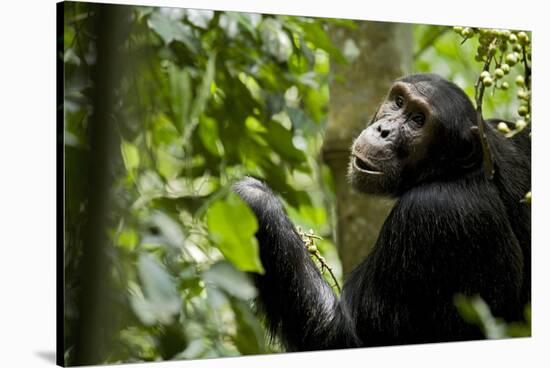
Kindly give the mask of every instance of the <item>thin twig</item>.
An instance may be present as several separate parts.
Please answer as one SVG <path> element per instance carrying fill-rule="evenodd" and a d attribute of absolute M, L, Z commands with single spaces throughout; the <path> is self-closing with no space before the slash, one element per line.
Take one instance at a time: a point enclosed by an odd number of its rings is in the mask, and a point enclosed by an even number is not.
<path fill-rule="evenodd" d="M 307 233 L 302 230 L 300 226 L 296 227 L 297 232 L 300 236 L 308 252 L 318 260 L 321 265 L 321 273 L 323 273 L 325 269 L 328 271 L 335 284 L 334 286 L 336 287 L 339 293 L 341 293 L 341 288 L 335 276 L 332 268 L 328 264 L 325 259 L 320 253 L 315 243 L 316 240 L 322 240 L 322 237 L 314 234 L 312 229 Z"/>

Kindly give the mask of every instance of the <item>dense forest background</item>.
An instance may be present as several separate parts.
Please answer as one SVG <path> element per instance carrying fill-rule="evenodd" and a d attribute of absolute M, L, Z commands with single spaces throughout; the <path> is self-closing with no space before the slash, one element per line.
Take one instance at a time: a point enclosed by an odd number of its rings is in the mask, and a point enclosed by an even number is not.
<path fill-rule="evenodd" d="M 249 208 L 229 190 L 233 182 L 248 174 L 264 179 L 283 199 L 293 223 L 322 237 L 315 244 L 340 283 L 356 260 L 344 258 L 342 234 L 346 232 L 336 204 L 347 199 L 337 164 L 329 164 L 334 128 L 342 127 L 334 112 L 342 110 L 355 118 L 345 130 L 348 145 L 385 94 L 391 80 L 409 72 L 435 72 L 457 83 L 474 99 L 476 83 L 484 66 L 480 56 L 492 50 L 463 28 L 422 25 L 404 25 L 359 21 L 169 8 L 101 6 L 83 3 L 65 3 L 59 56 L 64 75 L 61 137 L 65 155 L 64 331 L 65 363 L 70 364 L 191 359 L 277 352 L 281 350 L 276 340 L 266 338 L 262 321 L 254 312 L 255 290 L 248 273 L 263 272 L 254 235 L 258 223 Z M 524 74 L 518 59 L 508 63 L 514 68 L 499 78 L 495 70 L 483 103 L 484 117 L 498 117 L 527 124 L 530 120 L 530 89 L 518 79 Z M 482 300 L 462 304 L 465 317 L 484 328 L 488 337 L 529 335 L 529 325 L 504 326 L 485 309 Z M 350 112 L 341 95 L 361 92 L 344 86 L 349 79 L 376 90 Z M 497 52 L 505 59 L 520 45 L 528 45 L 529 33 L 503 31 L 497 37 L 520 37 Z M 387 203 L 367 202 L 374 222 L 383 220 Z M 369 72 L 372 65 L 388 65 L 381 73 Z M 324 272 L 328 282 L 335 284 L 329 272 Z M 367 235 L 376 238 L 375 227 Z"/>

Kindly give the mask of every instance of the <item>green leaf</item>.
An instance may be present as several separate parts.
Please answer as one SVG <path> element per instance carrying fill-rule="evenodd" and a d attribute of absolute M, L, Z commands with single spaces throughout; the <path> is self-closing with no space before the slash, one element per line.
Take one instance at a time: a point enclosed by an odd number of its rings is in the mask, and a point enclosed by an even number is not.
<path fill-rule="evenodd" d="M 304 38 L 308 41 L 313 43 L 317 47 L 322 49 L 328 53 L 336 62 L 344 65 L 347 61 L 339 48 L 333 43 L 328 34 L 323 28 L 323 24 L 319 22 L 305 21 L 297 22 L 304 32 Z"/>
<path fill-rule="evenodd" d="M 137 244 L 139 240 L 138 234 L 135 230 L 130 228 L 125 228 L 127 229 L 122 230 L 118 236 L 118 244 L 119 246 L 128 250 L 133 250 Z"/>
<path fill-rule="evenodd" d="M 143 240 L 144 243 L 160 243 L 168 245 L 174 248 L 179 249 L 184 243 L 185 237 L 181 229 L 180 223 L 168 215 L 161 211 L 154 211 L 148 220 L 148 226 L 157 228 L 160 234 L 155 236 L 145 236 Z"/>
<path fill-rule="evenodd" d="M 231 19 L 235 20 L 242 27 L 246 30 L 254 37 L 256 36 L 255 26 L 254 25 L 252 19 L 252 14 L 237 12 L 226 12 L 225 14 Z"/>
<path fill-rule="evenodd" d="M 256 289 L 247 275 L 237 269 L 231 264 L 224 261 L 220 261 L 214 265 L 203 274 L 204 281 L 214 284 L 228 294 L 239 299 L 245 300 L 253 298 L 257 295 Z"/>
<path fill-rule="evenodd" d="M 142 173 L 138 178 L 137 185 L 139 192 L 142 196 L 149 197 L 155 197 L 163 194 L 164 190 L 164 184 L 160 176 L 154 171 L 149 170 Z"/>
<path fill-rule="evenodd" d="M 150 326 L 154 325 L 157 321 L 152 305 L 146 300 L 140 288 L 136 284 L 131 284 L 129 288 L 129 297 L 130 305 L 132 309 L 140 321 L 146 326 Z"/>
<path fill-rule="evenodd" d="M 230 303 L 227 295 L 219 289 L 215 287 L 211 286 L 207 284 L 206 286 L 207 300 L 208 303 L 213 309 L 218 310 L 226 309 Z"/>
<path fill-rule="evenodd" d="M 292 53 L 292 43 L 289 36 L 283 29 L 281 23 L 273 18 L 265 18 L 260 26 L 260 35 L 263 43 L 262 48 L 268 53 L 275 57 L 279 62 L 283 62 L 287 61 Z"/>
<path fill-rule="evenodd" d="M 200 85 L 198 89 L 194 103 L 192 107 L 191 114 L 191 119 L 192 121 L 197 118 L 205 109 L 206 105 L 211 93 L 211 85 L 214 80 L 215 75 L 216 57 L 216 53 L 212 52 L 209 57 L 204 75 Z"/>
<path fill-rule="evenodd" d="M 171 107 L 174 112 L 175 124 L 180 133 L 182 132 L 185 124 L 189 121 L 189 115 L 191 103 L 193 97 L 192 84 L 190 74 L 188 68 L 180 69 L 176 65 L 171 65 L 168 69 L 170 85 L 170 91 Z"/>
<path fill-rule="evenodd" d="M 304 108 L 306 109 L 312 120 L 308 119 L 301 119 L 308 123 L 306 126 L 299 127 L 304 130 L 309 129 L 315 129 L 317 124 L 318 124 L 325 118 L 326 114 L 326 110 L 328 99 L 328 88 L 325 86 L 320 89 L 308 89 L 305 94 L 304 99 Z M 299 124 L 293 120 L 293 117 L 289 111 L 288 113 L 290 118 L 293 124 Z M 313 123 L 313 125 L 309 125 L 309 121 Z M 300 125 L 294 125 L 298 127 Z"/>
<path fill-rule="evenodd" d="M 199 136 L 203 144 L 208 151 L 213 155 L 220 158 L 223 154 L 223 146 L 219 138 L 219 135 L 217 121 L 209 117 L 205 116 L 201 116 L 198 130 Z"/>
<path fill-rule="evenodd" d="M 154 9 L 155 8 L 151 7 L 139 6 L 140 7 L 135 7 L 136 17 L 137 20 L 140 21 L 145 17 L 153 13 Z"/>
<path fill-rule="evenodd" d="M 461 295 L 456 295 L 454 301 L 459 312 L 464 319 L 466 321 L 470 323 L 475 324 L 481 328 L 487 338 L 492 339 L 503 338 L 507 337 L 506 332 L 506 325 L 500 320 L 495 318 L 492 314 L 489 307 L 480 296 L 468 297 Z"/>
<path fill-rule="evenodd" d="M 138 148 L 133 144 L 124 140 L 123 140 L 121 144 L 121 150 L 125 167 L 126 167 L 127 171 L 131 171 L 139 167 L 140 160 Z"/>
<path fill-rule="evenodd" d="M 422 25 L 416 27 L 415 30 L 418 34 L 415 41 L 416 48 L 415 53 L 415 57 L 417 57 L 419 53 L 423 51 L 429 47 L 435 44 L 438 38 L 448 31 L 452 28 L 445 26 Z"/>
<path fill-rule="evenodd" d="M 197 42 L 194 37 L 192 27 L 182 23 L 179 19 L 175 19 L 172 17 L 157 11 L 150 16 L 147 22 L 149 27 L 157 33 L 162 38 L 166 45 L 170 44 L 174 40 L 182 42 L 193 54 L 198 52 Z"/>
<path fill-rule="evenodd" d="M 284 95 L 284 93 L 280 92 L 264 92 L 264 96 L 266 104 L 266 110 L 268 117 L 278 113 L 284 109 L 286 105 Z"/>
<path fill-rule="evenodd" d="M 205 339 L 195 339 L 189 343 L 185 350 L 175 356 L 174 359 L 194 359 L 203 358 L 208 349 L 207 342 Z"/>
<path fill-rule="evenodd" d="M 304 131 L 311 130 L 315 129 L 315 124 L 307 115 L 302 109 L 295 108 L 291 107 L 286 107 L 286 111 L 291 122 L 293 127 Z"/>
<path fill-rule="evenodd" d="M 251 311 L 248 305 L 241 301 L 234 301 L 232 304 L 237 324 L 237 333 L 235 337 L 235 343 L 241 354 L 247 355 L 252 354 L 265 353 L 265 335 L 260 323 L 256 317 Z"/>
<path fill-rule="evenodd" d="M 157 321 L 163 324 L 170 324 L 179 312 L 181 307 L 181 301 L 174 283 L 172 279 L 163 266 L 154 258 L 148 254 L 141 254 L 138 261 L 138 273 L 144 292 L 144 297 L 140 297 L 139 293 L 135 295 L 132 301 L 132 305 L 137 313 L 142 319 L 143 322 L 150 325 L 153 318 Z"/>
<path fill-rule="evenodd" d="M 184 167 L 184 162 L 170 154 L 170 153 L 163 149 L 159 148 L 156 152 L 157 156 L 157 169 L 158 173 L 162 175 L 165 179 L 169 180 L 175 178 Z"/>
<path fill-rule="evenodd" d="M 199 296 L 202 291 L 204 290 L 205 286 L 200 275 L 196 271 L 193 266 L 188 266 L 182 270 L 178 276 L 179 282 L 179 287 L 187 291 L 189 297 L 194 297 Z"/>
<path fill-rule="evenodd" d="M 299 209 L 299 213 L 302 218 L 310 223 L 314 225 L 321 226 L 327 223 L 326 211 L 324 207 L 320 207 L 314 206 L 308 203 L 305 203 L 300 205 Z"/>
<path fill-rule="evenodd" d="M 292 132 L 284 127 L 276 121 L 270 121 L 267 125 L 268 133 L 265 137 L 271 147 L 286 160 L 290 162 L 300 163 L 306 160 L 305 156 L 303 151 L 297 149 L 294 145 L 292 139 L 293 137 Z"/>
<path fill-rule="evenodd" d="M 188 21 L 194 25 L 203 29 L 207 29 L 210 22 L 214 16 L 214 11 L 210 10 L 194 9 L 185 9 L 185 15 Z"/>
<path fill-rule="evenodd" d="M 155 144 L 162 145 L 172 145 L 178 141 L 180 134 L 171 119 L 167 115 L 160 113 L 155 115 L 153 119 L 153 129 L 149 131 L 152 135 Z"/>
<path fill-rule="evenodd" d="M 209 208 L 206 215 L 209 232 L 212 236 L 222 254 L 240 270 L 253 272 L 264 273 L 263 267 L 259 258 L 259 251 L 257 240 L 254 236 L 258 228 L 256 217 L 250 208 L 236 194 L 230 193 L 225 200 L 219 200 L 213 203 Z"/>

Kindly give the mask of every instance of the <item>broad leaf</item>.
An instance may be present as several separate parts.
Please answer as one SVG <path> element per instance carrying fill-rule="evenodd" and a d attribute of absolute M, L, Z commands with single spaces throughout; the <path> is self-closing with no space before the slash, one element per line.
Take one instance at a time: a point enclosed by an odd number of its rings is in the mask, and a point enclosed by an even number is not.
<path fill-rule="evenodd" d="M 239 269 L 243 271 L 249 271 L 263 273 L 263 267 L 259 258 L 259 250 L 255 234 L 258 228 L 256 217 L 249 207 L 235 194 L 231 193 L 226 199 L 215 202 L 210 206 L 207 212 L 207 222 L 209 231 L 223 255 Z"/>
<path fill-rule="evenodd" d="M 121 144 L 121 148 L 124 164 L 127 170 L 131 171 L 139 167 L 140 160 L 138 148 L 133 144 L 129 142 L 123 140 Z"/>
<path fill-rule="evenodd" d="M 249 277 L 227 262 L 222 261 L 215 264 L 203 274 L 204 280 L 215 285 L 230 295 L 243 300 L 251 299 L 256 296 L 256 290 Z"/>
<path fill-rule="evenodd" d="M 181 300 L 174 283 L 172 279 L 163 266 L 161 266 L 157 260 L 148 254 L 141 254 L 138 263 L 138 273 L 144 292 L 145 300 L 133 301 L 144 314 L 152 313 L 157 321 L 164 324 L 168 324 L 172 322 L 174 317 L 179 313 L 181 306 Z"/>
<path fill-rule="evenodd" d="M 165 244 L 177 249 L 179 249 L 184 243 L 185 238 L 180 225 L 175 219 L 161 211 L 154 211 L 148 219 L 147 224 L 150 228 L 155 228 L 158 234 L 152 235 L 149 234 L 144 237 L 143 241 L 144 243 Z"/>
<path fill-rule="evenodd" d="M 280 62 L 286 62 L 292 53 L 292 43 L 287 33 L 283 29 L 280 22 L 272 18 L 268 18 L 263 20 L 262 24 L 260 26 L 260 33 L 264 50 L 276 58 Z"/>
<path fill-rule="evenodd" d="M 235 344 L 242 354 L 252 354 L 265 353 L 265 341 L 264 332 L 259 321 L 244 302 L 240 301 L 234 300 L 232 304 L 237 324 L 237 334 L 235 337 Z"/>
<path fill-rule="evenodd" d="M 196 53 L 198 49 L 192 28 L 179 20 L 157 11 L 150 16 L 147 22 L 150 28 L 154 30 L 163 40 L 168 45 L 174 40 L 182 42 L 191 52 Z"/>

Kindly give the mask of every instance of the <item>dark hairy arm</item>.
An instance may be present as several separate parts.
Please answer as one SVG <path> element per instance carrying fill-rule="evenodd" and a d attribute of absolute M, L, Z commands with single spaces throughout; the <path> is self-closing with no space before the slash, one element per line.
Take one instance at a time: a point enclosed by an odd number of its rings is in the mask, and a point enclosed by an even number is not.
<path fill-rule="evenodd" d="M 345 307 L 326 282 L 309 256 L 301 239 L 285 212 L 281 202 L 266 185 L 253 178 L 245 178 L 234 185 L 234 190 L 249 205 L 256 215 L 259 227 L 256 235 L 260 246 L 260 256 L 265 269 L 265 275 L 256 275 L 256 282 L 259 292 L 259 304 L 266 317 L 270 331 L 279 336 L 287 349 L 293 351 L 341 348 L 359 346 L 354 330 L 354 326 Z"/>

